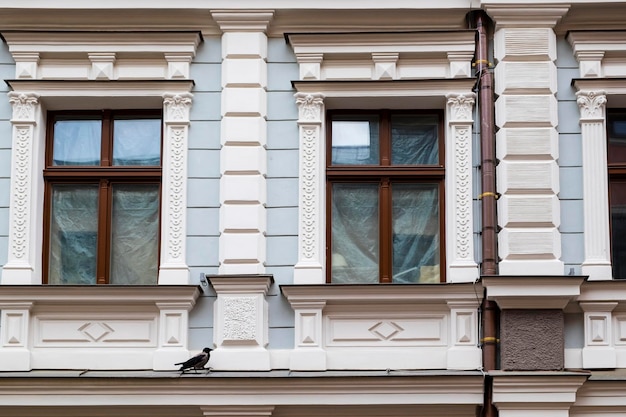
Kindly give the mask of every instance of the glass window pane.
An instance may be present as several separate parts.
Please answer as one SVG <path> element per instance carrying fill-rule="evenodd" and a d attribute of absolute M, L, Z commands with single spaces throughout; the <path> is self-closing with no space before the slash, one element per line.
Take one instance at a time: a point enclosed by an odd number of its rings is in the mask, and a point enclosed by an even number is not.
<path fill-rule="evenodd" d="M 96 284 L 97 239 L 98 199 L 98 184 L 92 184 L 86 185 L 69 184 L 65 185 L 53 185 L 52 191 L 48 284 Z"/>
<path fill-rule="evenodd" d="M 439 120 L 437 116 L 431 115 L 392 115 L 391 120 L 391 153 L 392 165 L 439 165 L 439 142 L 438 138 L 439 124 Z"/>
<path fill-rule="evenodd" d="M 331 217 L 332 229 L 332 251 L 331 262 L 333 283 L 379 283 L 379 263 L 378 184 L 363 184 L 333 183 L 332 188 L 332 213 Z"/>
<path fill-rule="evenodd" d="M 332 121 L 332 165 L 375 165 L 379 164 L 379 127 L 378 116 L 358 115 L 335 115 Z"/>
<path fill-rule="evenodd" d="M 626 182 L 611 181 L 609 189 L 610 193 L 610 201 L 612 254 L 612 259 L 613 277 L 617 279 L 626 279 L 626 239 L 623 238 L 626 236 Z"/>
<path fill-rule="evenodd" d="M 159 184 L 114 184 L 112 190 L 113 201 L 112 206 L 110 281 L 111 284 L 145 285 L 157 283 L 157 267 L 159 219 Z"/>
<path fill-rule="evenodd" d="M 393 283 L 440 283 L 439 205 L 438 188 L 437 184 L 392 184 L 392 218 L 393 236 L 392 245 Z"/>
<path fill-rule="evenodd" d="M 622 164 L 626 163 L 626 114 L 616 114 L 610 113 L 608 121 L 609 128 L 608 131 L 608 164 Z"/>
<path fill-rule="evenodd" d="M 63 166 L 67 165 L 76 166 L 96 166 L 100 165 L 101 150 L 101 120 L 57 120 L 54 124 L 53 157 L 53 166 Z"/>
<path fill-rule="evenodd" d="M 114 119 L 113 165 L 118 166 L 126 166 L 130 165 L 139 166 L 160 166 L 161 140 L 161 119 Z"/>

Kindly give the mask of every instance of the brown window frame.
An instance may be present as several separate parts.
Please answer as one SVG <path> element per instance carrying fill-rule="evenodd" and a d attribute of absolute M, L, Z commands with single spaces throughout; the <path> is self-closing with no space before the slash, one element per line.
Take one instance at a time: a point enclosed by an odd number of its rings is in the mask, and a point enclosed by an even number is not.
<path fill-rule="evenodd" d="M 331 284 L 332 274 L 332 230 L 331 217 L 332 184 L 336 182 L 349 183 L 379 183 L 379 231 L 380 247 L 379 284 L 392 284 L 392 235 L 391 192 L 390 185 L 394 183 L 438 183 L 439 206 L 439 236 L 440 282 L 445 282 L 445 187 L 445 156 L 444 115 L 442 110 L 385 110 L 329 110 L 326 114 L 326 224 L 326 282 Z M 380 144 L 379 165 L 332 165 L 332 116 L 341 115 L 379 115 L 379 138 Z M 391 165 L 391 115 L 421 115 L 433 115 L 438 117 L 438 165 Z"/>
<path fill-rule="evenodd" d="M 113 144 L 113 122 L 115 117 L 142 117 L 163 120 L 162 110 L 138 109 L 131 110 L 95 110 L 51 111 L 47 112 L 45 167 L 43 171 L 44 185 L 43 260 L 43 283 L 48 284 L 50 243 L 49 231 L 51 226 L 51 198 L 53 185 L 68 184 L 99 184 L 97 245 L 96 266 L 96 285 L 109 284 L 110 253 L 111 247 L 110 230 L 112 206 L 112 184 L 159 184 L 159 201 L 162 197 L 163 129 L 161 128 L 160 164 L 156 166 L 136 166 L 130 165 L 112 166 Z M 54 121 L 60 118 L 71 118 L 100 119 L 102 123 L 100 166 L 53 166 Z M 160 238 L 158 238 L 157 261 L 160 253 Z M 159 228 L 161 223 L 161 212 L 159 208 Z"/>
<path fill-rule="evenodd" d="M 615 265 L 614 251 L 615 243 L 613 237 L 612 205 L 611 200 L 612 200 L 611 185 L 615 183 L 626 183 L 626 159 L 622 162 L 613 163 L 608 160 L 611 154 L 609 147 L 609 139 L 612 135 L 613 121 L 626 121 L 626 109 L 607 109 L 607 121 L 606 125 L 607 139 L 607 157 L 608 179 L 609 213 L 610 235 L 611 261 L 613 268 L 613 279 L 626 279 L 626 275 L 617 277 Z"/>

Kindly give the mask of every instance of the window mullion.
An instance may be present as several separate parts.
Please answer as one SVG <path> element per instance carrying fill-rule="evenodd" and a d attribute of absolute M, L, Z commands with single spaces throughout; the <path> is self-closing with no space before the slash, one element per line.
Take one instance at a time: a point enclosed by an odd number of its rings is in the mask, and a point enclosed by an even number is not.
<path fill-rule="evenodd" d="M 392 230 L 391 207 L 391 189 L 389 177 L 384 177 L 381 181 L 379 201 L 380 211 L 379 209 L 380 224 L 379 228 L 380 240 L 380 266 L 380 283 L 392 283 L 391 262 L 391 255 L 392 251 L 391 242 Z"/>
<path fill-rule="evenodd" d="M 110 110 L 104 110 L 102 117 L 102 126 L 101 149 L 101 166 L 111 166 L 112 156 L 112 144 L 113 142 L 112 137 L 111 114 Z"/>
<path fill-rule="evenodd" d="M 109 221 L 110 219 L 110 195 L 111 197 L 110 182 L 106 179 L 100 179 L 98 215 L 97 250 L 97 271 L 96 284 L 104 284 L 108 283 L 108 274 L 109 264 L 108 259 L 110 247 L 109 237 L 110 233 L 109 231 L 110 227 Z"/>

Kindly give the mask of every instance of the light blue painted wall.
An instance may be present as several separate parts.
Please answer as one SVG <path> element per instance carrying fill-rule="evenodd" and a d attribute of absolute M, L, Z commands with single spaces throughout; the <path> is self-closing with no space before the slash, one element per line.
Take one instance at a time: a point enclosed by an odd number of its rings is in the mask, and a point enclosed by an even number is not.
<path fill-rule="evenodd" d="M 6 94 L 9 90 L 8 86 L 4 82 L 0 82 L 0 96 L 4 97 L 0 102 L 0 267 L 1 267 L 7 262 L 8 240 L 9 204 L 10 176 L 12 138 L 11 136 L 12 128 L 10 123 L 11 113 L 11 109 Z M 3 80 L 15 78 L 14 62 L 6 44 L 0 41 L 0 78 Z M 2 278 L 0 269 L 0 282 Z"/>
<path fill-rule="evenodd" d="M 198 300 L 189 317 L 189 349 L 194 351 L 213 346 L 213 307 L 216 296 L 210 285 L 203 285 L 200 280 L 202 274 L 217 274 L 219 258 L 219 212 L 220 158 L 221 82 L 221 37 L 208 37 L 199 47 L 195 58 L 190 67 L 190 74 L 195 83 L 192 109 L 190 115 L 191 122 L 189 129 L 188 151 L 187 244 L 187 260 L 190 270 L 191 283 L 200 285 L 204 292 Z"/>
<path fill-rule="evenodd" d="M 298 114 L 291 81 L 298 79 L 299 69 L 291 49 L 283 38 L 269 38 L 268 43 L 268 57 L 267 61 L 268 79 L 267 150 L 267 252 L 266 271 L 274 276 L 275 282 L 271 289 L 268 298 L 269 308 L 269 348 L 274 349 L 294 348 L 294 313 L 286 299 L 280 293 L 279 285 L 293 283 L 293 267 L 297 261 L 298 225 L 298 167 L 299 149 L 297 120 Z"/>
<path fill-rule="evenodd" d="M 579 76 L 578 63 L 573 54 L 570 44 L 562 37 L 558 37 L 557 42 L 557 88 L 558 112 L 559 152 L 560 190 L 559 194 L 561 215 L 561 224 L 559 228 L 562 242 L 562 259 L 565 265 L 564 274 L 570 274 L 572 270 L 574 274 L 581 274 L 581 264 L 584 259 L 582 165 L 582 147 L 579 120 L 580 114 L 576 101 L 575 90 L 571 85 L 571 80 Z"/>

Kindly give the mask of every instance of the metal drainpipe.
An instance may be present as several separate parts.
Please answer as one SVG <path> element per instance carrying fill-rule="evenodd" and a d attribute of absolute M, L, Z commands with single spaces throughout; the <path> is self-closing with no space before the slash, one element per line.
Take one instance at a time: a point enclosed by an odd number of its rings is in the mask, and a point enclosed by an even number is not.
<path fill-rule="evenodd" d="M 483 259 L 481 265 L 481 275 L 497 275 L 497 231 L 496 202 L 498 195 L 496 191 L 495 170 L 496 166 L 495 145 L 495 130 L 493 76 L 491 72 L 488 51 L 488 27 L 490 20 L 484 11 L 479 10 L 471 13 L 471 20 L 477 32 L 476 40 L 475 65 L 477 79 L 479 112 L 480 116 L 481 166 L 481 214 L 482 222 L 481 235 Z M 483 367 L 486 372 L 497 369 L 497 348 L 498 308 L 495 302 L 486 299 L 486 293 L 482 305 L 483 336 L 481 341 L 483 350 Z M 484 399 L 482 413 L 484 417 L 497 417 L 498 412 L 492 401 L 493 381 L 488 374 L 485 378 Z"/>

